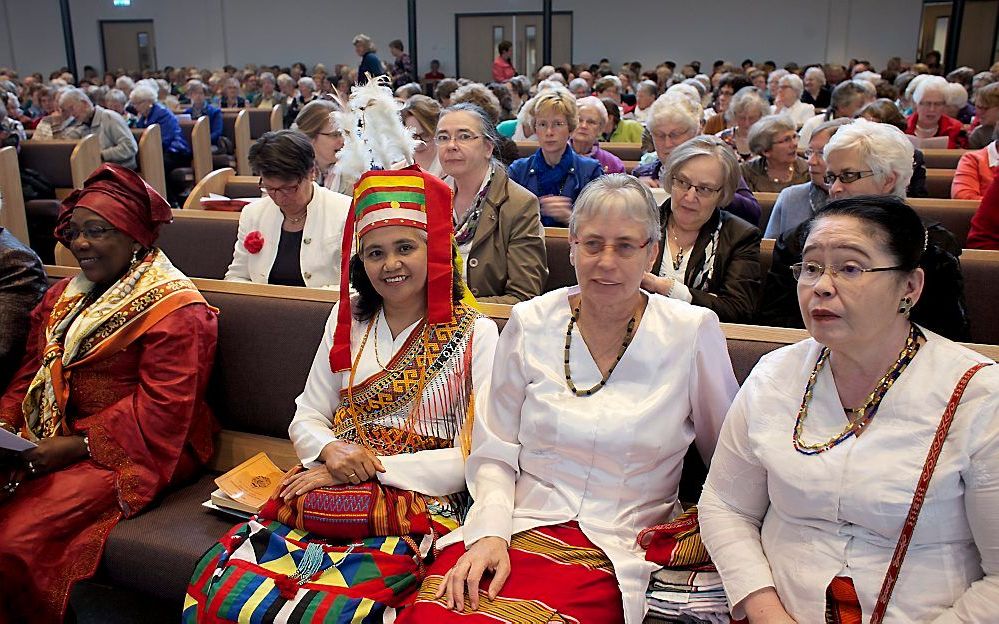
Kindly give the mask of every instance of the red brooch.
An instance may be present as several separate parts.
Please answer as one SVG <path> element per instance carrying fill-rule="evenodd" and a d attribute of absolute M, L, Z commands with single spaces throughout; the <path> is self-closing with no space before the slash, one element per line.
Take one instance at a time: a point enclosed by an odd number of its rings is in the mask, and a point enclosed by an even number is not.
<path fill-rule="evenodd" d="M 262 248 L 264 244 L 264 239 L 262 235 L 259 231 L 253 231 L 246 236 L 243 242 L 245 248 L 249 253 L 254 254 L 258 253 Z"/>

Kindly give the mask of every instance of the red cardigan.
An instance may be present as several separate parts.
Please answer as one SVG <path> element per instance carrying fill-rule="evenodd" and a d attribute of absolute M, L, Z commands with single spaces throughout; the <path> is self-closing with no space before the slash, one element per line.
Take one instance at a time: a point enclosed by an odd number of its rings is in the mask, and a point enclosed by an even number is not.
<path fill-rule="evenodd" d="M 937 132 L 934 136 L 949 136 L 948 149 L 967 148 L 967 136 L 964 130 L 963 124 L 958 120 L 943 114 L 940 119 Z M 916 127 L 918 119 L 918 114 L 914 112 L 908 118 L 906 133 L 912 135 L 916 135 Z"/>

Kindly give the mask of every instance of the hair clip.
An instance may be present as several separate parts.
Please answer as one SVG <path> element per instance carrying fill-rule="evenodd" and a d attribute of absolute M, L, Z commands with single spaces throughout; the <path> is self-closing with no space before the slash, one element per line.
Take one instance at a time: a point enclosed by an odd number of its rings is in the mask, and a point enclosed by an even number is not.
<path fill-rule="evenodd" d="M 924 241 L 923 250 L 924 254 L 927 251 L 928 247 L 928 229 L 924 229 Z"/>

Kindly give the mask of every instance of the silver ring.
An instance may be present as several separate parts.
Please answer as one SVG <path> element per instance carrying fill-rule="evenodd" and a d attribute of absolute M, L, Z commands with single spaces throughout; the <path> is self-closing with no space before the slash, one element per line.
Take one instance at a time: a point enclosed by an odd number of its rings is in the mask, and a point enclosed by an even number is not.
<path fill-rule="evenodd" d="M 356 472 L 353 472 L 348 475 L 347 476 L 348 479 L 355 478 L 357 477 Z"/>

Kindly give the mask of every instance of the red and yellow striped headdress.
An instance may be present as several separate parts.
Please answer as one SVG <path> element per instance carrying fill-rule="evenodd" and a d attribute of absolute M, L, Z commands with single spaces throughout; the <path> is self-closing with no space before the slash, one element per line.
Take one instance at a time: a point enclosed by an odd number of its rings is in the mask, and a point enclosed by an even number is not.
<path fill-rule="evenodd" d="M 333 346 L 330 353 L 330 364 L 334 372 L 347 370 L 351 367 L 350 336 L 352 314 L 349 298 L 349 264 L 352 248 L 359 250 L 361 237 L 376 228 L 388 226 L 409 226 L 427 231 L 428 258 L 426 323 L 431 324 L 453 322 L 452 290 L 453 268 L 452 262 L 453 200 L 451 188 L 436 176 L 424 171 L 417 164 L 404 169 L 368 171 L 362 175 L 355 186 L 351 210 L 344 230 L 341 269 L 340 304 Z"/>

